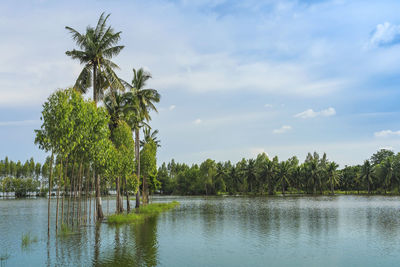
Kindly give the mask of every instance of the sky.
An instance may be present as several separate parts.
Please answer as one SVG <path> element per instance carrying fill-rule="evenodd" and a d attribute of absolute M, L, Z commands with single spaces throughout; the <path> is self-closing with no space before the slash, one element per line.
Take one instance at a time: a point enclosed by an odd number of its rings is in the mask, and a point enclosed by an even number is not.
<path fill-rule="evenodd" d="M 158 108 L 159 112 L 152 114 L 151 127 L 159 130 L 161 145 L 158 154 L 158 163 L 173 159 L 190 164 L 199 163 L 208 158 L 223 161 L 254 157 L 263 152 L 283 160 L 295 155 L 303 162 L 308 152 L 327 153 L 328 159 L 338 162 L 341 166 L 361 163 L 379 149 L 385 148 L 400 152 L 400 30 L 400 1 L 316 0 L 256 0 L 240 1 L 211 0 L 83 1 L 63 1 L 38 0 L 24 1 L 2 0 L 0 5 L 0 158 L 24 161 L 32 156 L 42 162 L 47 155 L 34 144 L 34 129 L 39 129 L 42 106 L 48 96 L 57 89 L 72 86 L 82 66 L 65 55 L 65 51 L 76 48 L 65 26 L 70 26 L 83 33 L 87 25 L 94 26 L 102 12 L 110 13 L 109 24 L 122 34 L 120 43 L 126 47 L 114 60 L 120 67 L 118 75 L 128 81 L 132 81 L 132 68 L 144 68 L 153 74 L 147 87 L 157 89 L 162 96 Z"/>

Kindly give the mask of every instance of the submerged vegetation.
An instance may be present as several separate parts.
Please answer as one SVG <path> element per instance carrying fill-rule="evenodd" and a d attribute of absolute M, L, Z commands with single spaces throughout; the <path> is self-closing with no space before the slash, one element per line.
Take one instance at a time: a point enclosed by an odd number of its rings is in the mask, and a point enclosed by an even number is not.
<path fill-rule="evenodd" d="M 21 246 L 24 248 L 26 248 L 33 243 L 34 243 L 38 242 L 38 238 L 35 236 L 31 236 L 33 235 L 29 232 L 27 233 L 22 235 L 21 238 Z"/>
<path fill-rule="evenodd" d="M 160 213 L 174 208 L 179 205 L 179 202 L 173 201 L 174 202 L 166 203 L 152 203 L 145 206 L 141 206 L 137 211 L 133 213 L 123 214 L 116 214 L 108 216 L 107 221 L 110 224 L 114 224 L 137 223 L 142 222 L 148 217 L 156 215 Z"/>

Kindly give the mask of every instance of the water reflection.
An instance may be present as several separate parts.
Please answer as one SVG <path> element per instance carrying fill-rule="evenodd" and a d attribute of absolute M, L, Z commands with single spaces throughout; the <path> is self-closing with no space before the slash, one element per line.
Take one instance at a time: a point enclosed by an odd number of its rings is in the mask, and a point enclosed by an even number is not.
<path fill-rule="evenodd" d="M 10 254 L 6 261 L 6 266 L 182 266 L 263 266 L 267 265 L 276 266 L 395 266 L 400 259 L 400 197 L 363 197 L 349 196 L 327 197 L 303 197 L 198 197 L 154 198 L 158 201 L 169 201 L 176 200 L 182 203 L 180 207 L 150 219 L 142 224 L 115 227 L 104 224 L 82 226 L 77 234 L 56 237 L 52 231 L 50 240 L 47 239 L 47 200 L 0 200 L 0 257 L 6 251 Z M 20 234 L 30 232 L 40 240 L 26 249 L 21 248 Z M 116 206 L 111 199 L 110 207 Z"/>
<path fill-rule="evenodd" d="M 142 224 L 109 227 L 107 234 L 110 235 L 113 231 L 114 240 L 112 245 L 102 249 L 100 247 L 100 242 L 95 242 L 95 254 L 93 264 L 95 266 L 157 266 L 157 251 L 158 247 L 157 236 L 157 217 L 146 219 L 146 222 Z M 95 237 L 100 236 L 100 230 L 98 226 L 95 232 Z"/>

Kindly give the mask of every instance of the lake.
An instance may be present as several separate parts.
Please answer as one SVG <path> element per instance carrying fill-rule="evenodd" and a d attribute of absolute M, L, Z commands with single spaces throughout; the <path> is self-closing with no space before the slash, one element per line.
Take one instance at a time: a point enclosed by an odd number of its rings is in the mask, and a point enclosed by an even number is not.
<path fill-rule="evenodd" d="M 0 255 L 7 255 L 8 259 L 1 261 L 0 266 L 197 266 L 389 266 L 397 266 L 400 261 L 400 197 L 368 196 L 357 196 L 283 197 L 152 197 L 153 202 L 179 201 L 181 205 L 174 210 L 165 212 L 138 225 L 110 226 L 106 224 L 92 225 L 81 227 L 78 234 L 55 238 L 53 229 L 50 240 L 47 239 L 47 199 L 0 200 Z M 29 232 L 39 240 L 26 247 L 21 246 L 21 235 Z M 103 199 L 103 208 L 107 213 L 107 200 Z M 109 213 L 116 203 L 110 199 Z"/>

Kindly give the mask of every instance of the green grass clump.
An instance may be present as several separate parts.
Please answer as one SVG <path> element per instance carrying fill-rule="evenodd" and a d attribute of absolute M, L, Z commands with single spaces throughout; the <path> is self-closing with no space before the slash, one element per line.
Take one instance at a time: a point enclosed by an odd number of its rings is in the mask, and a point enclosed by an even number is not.
<path fill-rule="evenodd" d="M 107 217 L 107 222 L 110 224 L 119 224 L 134 223 L 138 223 L 143 222 L 145 218 L 156 215 L 164 211 L 166 211 L 174 208 L 179 205 L 179 202 L 174 201 L 170 203 L 155 203 L 149 204 L 145 206 L 142 206 L 134 212 L 133 213 L 125 214 L 117 214 L 111 215 Z"/>
<path fill-rule="evenodd" d="M 21 240 L 21 244 L 23 248 L 25 248 L 29 246 L 29 245 L 33 243 L 38 242 L 38 238 L 36 236 L 32 236 L 31 233 L 28 232 L 28 233 L 22 235 Z"/>
<path fill-rule="evenodd" d="M 64 224 L 62 224 L 59 233 L 58 231 L 58 236 L 63 237 L 64 237 L 74 234 L 74 232 L 71 228 Z"/>

